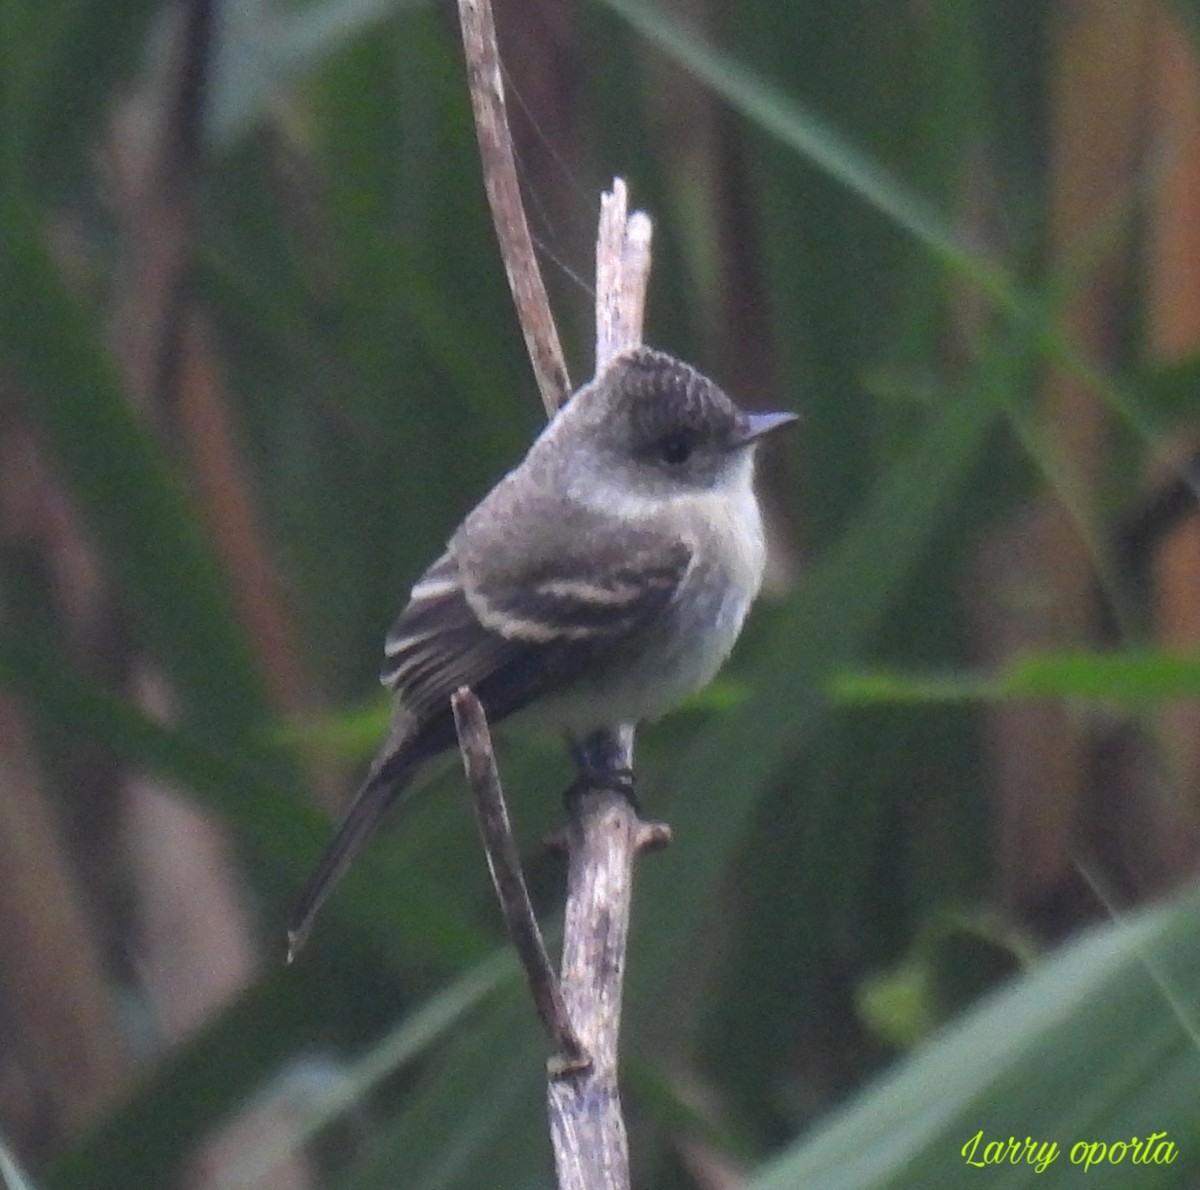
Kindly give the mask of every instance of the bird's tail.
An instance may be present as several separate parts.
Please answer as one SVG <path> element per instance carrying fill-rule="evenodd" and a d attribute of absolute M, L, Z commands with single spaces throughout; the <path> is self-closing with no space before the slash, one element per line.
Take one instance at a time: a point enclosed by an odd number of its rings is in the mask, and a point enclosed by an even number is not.
<path fill-rule="evenodd" d="M 389 763 L 376 764 L 351 804 L 336 833 L 304 887 L 291 917 L 287 934 L 288 941 L 287 960 L 289 964 L 295 959 L 310 934 L 316 915 L 352 862 L 406 786 L 424 758 L 416 756 L 397 756 L 393 754 Z"/>

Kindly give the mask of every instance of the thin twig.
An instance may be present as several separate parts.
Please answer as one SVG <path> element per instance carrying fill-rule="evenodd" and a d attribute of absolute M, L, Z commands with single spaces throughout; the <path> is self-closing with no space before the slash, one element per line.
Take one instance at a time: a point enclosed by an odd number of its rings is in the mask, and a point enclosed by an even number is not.
<path fill-rule="evenodd" d="M 551 1069 L 564 1071 L 583 1069 L 591 1060 L 574 1029 L 529 898 L 507 810 L 484 709 L 470 688 L 462 687 L 451 698 L 460 749 L 492 880 L 507 928 L 525 970 L 535 1005 L 552 1044 Z"/>
<path fill-rule="evenodd" d="M 507 113 L 491 0 L 458 0 L 469 86 L 485 184 L 504 264 L 533 369 L 547 414 L 551 417 L 570 395 L 571 384 L 524 212 Z"/>

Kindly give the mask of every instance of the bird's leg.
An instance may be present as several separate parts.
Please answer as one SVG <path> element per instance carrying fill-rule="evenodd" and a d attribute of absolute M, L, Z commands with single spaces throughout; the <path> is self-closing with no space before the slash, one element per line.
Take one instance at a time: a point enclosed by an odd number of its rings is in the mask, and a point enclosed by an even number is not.
<path fill-rule="evenodd" d="M 571 739 L 570 744 L 579 775 L 563 797 L 567 804 L 590 789 L 601 788 L 618 793 L 627 799 L 634 811 L 640 816 L 640 807 L 636 792 L 632 762 L 632 730 L 621 727 L 614 729 L 600 729 L 581 739 Z"/>

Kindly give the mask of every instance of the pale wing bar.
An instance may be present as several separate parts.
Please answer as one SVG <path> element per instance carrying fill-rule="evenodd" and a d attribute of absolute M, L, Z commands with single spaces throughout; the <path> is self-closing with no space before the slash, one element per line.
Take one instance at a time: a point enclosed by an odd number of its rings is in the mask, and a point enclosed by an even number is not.
<path fill-rule="evenodd" d="M 673 599 L 692 557 L 685 543 L 654 540 L 622 543 L 625 548 L 589 553 L 586 563 L 569 555 L 522 581 L 482 582 L 464 592 L 454 556 L 444 554 L 413 588 L 413 596 L 388 635 L 381 678 L 418 722 L 446 719 L 435 732 L 441 738 L 448 729 L 448 700 L 460 685 L 472 686 L 493 722 L 575 675 L 612 647 L 614 639 L 631 635 L 654 618 Z"/>

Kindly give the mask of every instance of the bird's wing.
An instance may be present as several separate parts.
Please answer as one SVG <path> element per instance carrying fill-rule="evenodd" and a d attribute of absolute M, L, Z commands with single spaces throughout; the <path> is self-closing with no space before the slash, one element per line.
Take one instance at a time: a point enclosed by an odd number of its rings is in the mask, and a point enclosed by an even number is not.
<path fill-rule="evenodd" d="M 592 524 L 583 536 L 573 535 L 568 547 L 548 551 L 521 547 L 510 533 L 502 547 L 503 560 L 495 565 L 472 565 L 474 558 L 460 559 L 452 545 L 415 586 L 410 601 L 388 633 L 382 679 L 419 723 L 448 714 L 449 696 L 463 684 L 473 688 L 493 722 L 567 682 L 645 628 L 675 596 L 693 555 L 685 542 L 637 526 Z M 436 741 L 442 748 L 452 743 L 452 737 Z"/>
<path fill-rule="evenodd" d="M 559 547 L 548 551 L 531 536 L 536 518 L 523 527 L 511 525 L 479 565 L 470 541 L 457 538 L 414 587 L 409 602 L 388 634 L 381 680 L 398 695 L 389 732 L 355 800 L 300 896 L 289 930 L 289 956 L 294 956 L 304 942 L 319 908 L 413 774 L 425 760 L 451 746 L 456 738 L 449 698 L 461 686 L 470 686 L 494 722 L 567 682 L 647 626 L 674 597 L 691 561 L 691 549 L 684 542 L 646 530 L 584 516 L 576 510 L 568 515 L 573 530 Z M 454 548 L 461 542 L 466 559 Z"/>

